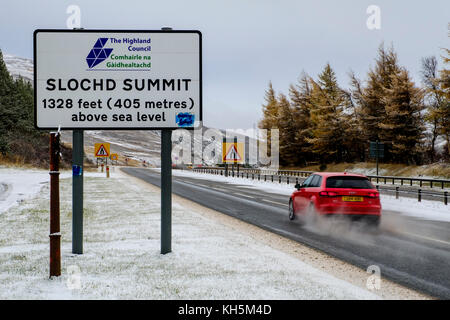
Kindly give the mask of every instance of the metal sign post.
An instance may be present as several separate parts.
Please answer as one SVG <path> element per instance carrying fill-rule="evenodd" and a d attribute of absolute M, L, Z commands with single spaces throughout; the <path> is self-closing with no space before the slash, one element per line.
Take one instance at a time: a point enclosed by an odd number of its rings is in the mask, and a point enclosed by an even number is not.
<path fill-rule="evenodd" d="M 379 143 L 377 139 L 376 141 L 376 174 L 378 177 L 379 173 L 379 164 L 378 166 L 379 152 L 378 145 Z"/>
<path fill-rule="evenodd" d="M 166 254 L 171 252 L 171 242 L 172 220 L 172 161 L 171 157 L 172 147 L 172 142 L 171 138 L 172 134 L 172 130 L 168 129 L 163 129 L 161 132 L 161 254 Z M 163 27 L 162 30 L 171 31 L 172 27 Z"/>
<path fill-rule="evenodd" d="M 73 144 L 72 163 L 73 167 L 72 190 L 72 253 L 77 254 L 83 254 L 83 169 L 84 147 L 84 130 L 73 130 Z"/>
<path fill-rule="evenodd" d="M 171 240 L 172 218 L 172 163 L 171 159 L 172 143 L 171 138 L 172 130 L 168 129 L 163 129 L 161 133 L 161 254 L 165 254 L 171 252 Z"/>
<path fill-rule="evenodd" d="M 370 142 L 370 146 L 369 151 L 370 157 L 375 158 L 376 158 L 376 174 L 378 177 L 379 173 L 379 158 L 384 158 L 384 143 L 380 143 L 377 139 L 375 142 Z"/>

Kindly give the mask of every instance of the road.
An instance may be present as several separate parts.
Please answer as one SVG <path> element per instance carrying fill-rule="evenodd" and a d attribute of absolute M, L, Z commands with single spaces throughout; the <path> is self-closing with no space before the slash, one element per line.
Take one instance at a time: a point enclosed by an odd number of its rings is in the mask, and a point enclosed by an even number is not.
<path fill-rule="evenodd" d="M 330 220 L 320 227 L 300 224 L 297 220 L 288 221 L 288 202 L 289 196 L 266 192 L 242 185 L 228 184 L 188 177 L 173 176 L 173 193 L 212 209 L 236 218 L 316 249 L 364 269 L 372 265 L 379 266 L 383 277 L 438 298 L 450 299 L 450 223 L 420 220 L 392 212 L 384 211 L 381 225 L 378 233 L 371 232 L 357 225 Z M 122 168 L 124 172 L 134 176 L 154 185 L 160 186 L 160 173 L 144 168 Z"/>

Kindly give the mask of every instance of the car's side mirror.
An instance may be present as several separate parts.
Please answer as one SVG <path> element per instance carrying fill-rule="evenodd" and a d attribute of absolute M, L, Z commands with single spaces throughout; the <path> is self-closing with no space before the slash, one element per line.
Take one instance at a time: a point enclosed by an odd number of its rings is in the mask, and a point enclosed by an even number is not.
<path fill-rule="evenodd" d="M 301 186 L 299 183 L 296 183 L 294 187 L 298 190 L 300 190 Z"/>

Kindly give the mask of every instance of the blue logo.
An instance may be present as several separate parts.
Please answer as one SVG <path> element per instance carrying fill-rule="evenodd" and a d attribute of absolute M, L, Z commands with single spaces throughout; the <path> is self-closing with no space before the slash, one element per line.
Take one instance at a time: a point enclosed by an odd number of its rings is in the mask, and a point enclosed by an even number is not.
<path fill-rule="evenodd" d="M 193 126 L 195 118 L 195 115 L 192 113 L 185 112 L 187 113 L 178 113 L 175 118 L 175 120 L 179 127 L 189 127 Z"/>
<path fill-rule="evenodd" d="M 105 45 L 108 40 L 108 38 L 99 38 L 96 42 L 93 48 L 89 53 L 86 59 L 89 68 L 92 68 L 107 59 L 110 55 L 113 49 L 111 48 L 104 48 Z"/>

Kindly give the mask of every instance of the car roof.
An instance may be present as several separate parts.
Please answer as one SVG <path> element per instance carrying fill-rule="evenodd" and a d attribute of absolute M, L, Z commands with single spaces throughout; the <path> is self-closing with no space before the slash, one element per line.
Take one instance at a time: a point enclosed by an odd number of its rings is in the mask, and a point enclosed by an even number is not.
<path fill-rule="evenodd" d="M 339 176 L 347 176 L 362 177 L 367 178 L 365 175 L 353 173 L 345 172 L 314 172 L 313 174 L 319 175 L 326 178 L 328 177 Z"/>

